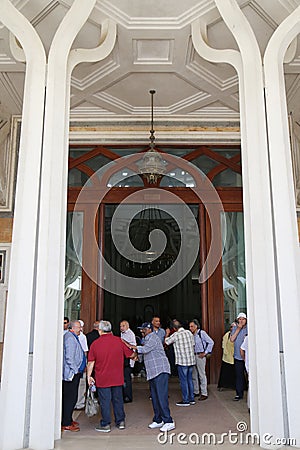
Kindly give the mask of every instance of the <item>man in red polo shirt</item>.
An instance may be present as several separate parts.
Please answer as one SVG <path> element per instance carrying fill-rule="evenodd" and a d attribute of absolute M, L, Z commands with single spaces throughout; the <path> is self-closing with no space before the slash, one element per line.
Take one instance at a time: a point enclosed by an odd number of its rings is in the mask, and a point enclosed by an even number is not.
<path fill-rule="evenodd" d="M 122 389 L 124 382 L 124 358 L 134 358 L 136 354 L 124 344 L 120 338 L 113 335 L 111 331 L 112 329 L 110 322 L 102 320 L 99 324 L 99 330 L 100 338 L 92 343 L 88 356 L 88 361 L 87 374 L 89 386 L 96 384 L 99 399 L 102 417 L 99 427 L 95 427 L 96 431 L 107 432 L 111 431 L 110 425 L 111 421 L 110 407 L 112 402 L 116 426 L 120 429 L 125 429 L 125 415 L 123 403 L 123 393 Z M 95 372 L 95 379 L 91 376 L 93 369 Z"/>

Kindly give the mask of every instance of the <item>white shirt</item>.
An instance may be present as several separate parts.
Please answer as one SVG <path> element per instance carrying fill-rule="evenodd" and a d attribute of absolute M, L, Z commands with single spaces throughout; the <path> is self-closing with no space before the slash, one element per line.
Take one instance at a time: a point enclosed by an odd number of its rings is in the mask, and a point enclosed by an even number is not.
<path fill-rule="evenodd" d="M 84 333 L 80 332 L 79 337 L 78 335 L 79 341 L 80 343 L 84 352 L 88 352 L 88 348 L 87 341 L 86 337 Z"/>
<path fill-rule="evenodd" d="M 132 345 L 136 345 L 136 338 L 133 332 L 129 327 L 127 331 L 121 332 L 121 339 L 122 339 L 128 343 Z M 130 367 L 133 367 L 135 363 L 136 362 L 131 359 L 130 360 Z"/>
<path fill-rule="evenodd" d="M 245 351 L 245 365 L 247 373 L 249 374 L 249 366 L 248 343 L 248 336 L 249 335 L 245 336 L 244 340 L 240 348 Z"/>

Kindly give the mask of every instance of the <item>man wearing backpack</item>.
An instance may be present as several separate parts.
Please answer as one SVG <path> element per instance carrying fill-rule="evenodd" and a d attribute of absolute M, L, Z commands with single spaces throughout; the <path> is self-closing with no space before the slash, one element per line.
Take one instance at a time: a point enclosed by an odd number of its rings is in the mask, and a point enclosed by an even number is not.
<path fill-rule="evenodd" d="M 207 384 L 207 380 L 205 368 L 206 366 L 206 360 L 207 356 L 211 354 L 214 345 L 214 341 L 210 337 L 204 330 L 201 330 L 199 321 L 197 319 L 193 319 L 189 324 L 189 330 L 193 333 L 195 342 L 195 350 L 196 364 L 193 368 L 192 379 L 193 377 L 194 391 L 195 396 L 200 394 L 199 400 L 202 401 L 208 399 Z M 200 380 L 200 391 L 199 388 L 199 378 Z"/>

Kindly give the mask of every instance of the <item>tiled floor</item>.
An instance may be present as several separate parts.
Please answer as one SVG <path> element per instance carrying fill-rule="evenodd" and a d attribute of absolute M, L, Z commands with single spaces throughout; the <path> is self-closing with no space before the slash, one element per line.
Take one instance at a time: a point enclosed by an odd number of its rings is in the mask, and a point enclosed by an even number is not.
<path fill-rule="evenodd" d="M 176 423 L 176 429 L 167 436 L 157 430 L 150 430 L 147 425 L 152 422 L 153 411 L 151 402 L 149 398 L 149 391 L 148 384 L 145 379 L 135 378 L 133 382 L 134 402 L 129 404 L 125 404 L 126 420 L 126 430 L 118 430 L 113 423 L 111 433 L 99 433 L 94 430 L 99 421 L 99 417 L 88 418 L 83 412 L 75 412 L 74 418 L 80 422 L 80 432 L 76 433 L 64 432 L 61 440 L 57 441 L 55 448 L 61 450 L 70 449 L 74 450 L 115 449 L 156 449 L 164 447 L 179 448 L 196 447 L 216 449 L 245 448 L 244 445 L 236 445 L 235 439 L 244 439 L 246 433 L 245 428 L 249 428 L 249 415 L 246 400 L 236 402 L 232 401 L 235 393 L 231 390 L 218 391 L 215 385 L 209 386 L 209 398 L 205 401 L 197 401 L 196 405 L 185 408 L 175 406 L 176 401 L 181 400 L 179 385 L 177 378 L 171 378 L 169 389 L 169 400 L 172 417 Z M 260 447 L 247 444 L 246 449 L 259 448 Z M 229 432 L 238 434 L 228 436 Z M 212 433 L 209 437 L 206 433 Z"/>

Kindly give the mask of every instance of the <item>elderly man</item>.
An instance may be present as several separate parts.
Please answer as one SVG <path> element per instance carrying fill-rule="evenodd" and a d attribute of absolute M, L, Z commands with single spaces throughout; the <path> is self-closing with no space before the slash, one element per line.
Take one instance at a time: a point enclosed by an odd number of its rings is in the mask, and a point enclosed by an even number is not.
<path fill-rule="evenodd" d="M 182 401 L 177 402 L 176 405 L 186 407 L 195 404 L 194 395 L 194 389 L 192 375 L 193 367 L 195 364 L 194 346 L 195 344 L 193 335 L 190 331 L 183 328 L 178 320 L 173 320 L 173 327 L 175 331 L 169 338 L 168 336 L 171 331 L 167 330 L 165 342 L 167 345 L 174 344 L 175 360 L 175 364 L 177 365 L 182 395 Z"/>
<path fill-rule="evenodd" d="M 116 426 L 121 430 L 125 428 L 125 415 L 123 403 L 123 394 L 122 389 L 124 382 L 124 358 L 135 357 L 136 353 L 131 350 L 122 342 L 121 338 L 113 335 L 112 332 L 111 322 L 102 320 L 99 324 L 99 329 L 100 339 L 95 340 L 92 344 L 88 356 L 88 361 L 87 374 L 89 386 L 96 385 L 99 399 L 102 417 L 99 427 L 95 427 L 96 431 L 105 432 L 111 432 L 111 414 L 110 410 L 112 402 Z M 95 372 L 95 380 L 91 375 L 94 368 Z"/>
<path fill-rule="evenodd" d="M 168 383 L 170 372 L 170 366 L 167 358 L 160 338 L 153 330 L 152 323 L 146 322 L 139 327 L 144 337 L 144 346 L 136 346 L 137 354 L 144 354 L 144 360 L 147 376 L 150 386 L 152 402 L 154 413 L 153 422 L 149 426 L 150 429 L 160 428 L 160 431 L 165 432 L 175 429 L 175 424 L 170 414 L 168 399 Z"/>
<path fill-rule="evenodd" d="M 207 379 L 205 370 L 206 364 L 206 360 L 207 356 L 211 354 L 214 345 L 214 341 L 210 337 L 204 330 L 201 330 L 199 321 L 197 319 L 193 319 L 189 324 L 189 328 L 194 336 L 195 344 L 194 352 L 195 351 L 196 364 L 193 368 L 192 376 L 194 387 L 194 394 L 197 395 L 201 392 L 199 399 L 201 401 L 208 399 L 207 383 Z M 199 389 L 199 379 L 200 381 L 200 392 Z"/>
<path fill-rule="evenodd" d="M 75 432 L 79 431 L 78 422 L 74 422 L 72 418 L 73 411 L 76 404 L 80 379 L 86 366 L 86 358 L 78 337 L 80 333 L 81 326 L 79 321 L 70 322 L 70 328 L 68 332 L 64 334 L 63 345 L 63 375 L 62 398 L 62 431 L 70 431 Z"/>
<path fill-rule="evenodd" d="M 135 362 L 131 359 L 126 358 L 124 361 L 124 378 L 123 395 L 124 403 L 128 403 L 132 402 L 133 398 L 132 391 L 132 378 L 131 380 L 132 369 L 134 366 Z M 135 335 L 129 326 L 129 322 L 125 320 L 121 320 L 120 325 L 121 339 L 129 344 L 136 346 L 136 339 Z"/>

